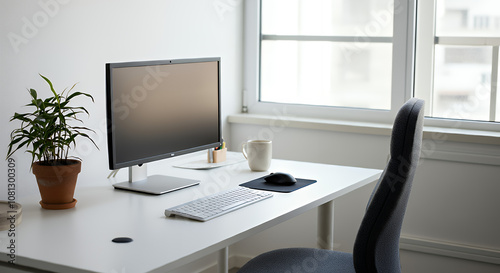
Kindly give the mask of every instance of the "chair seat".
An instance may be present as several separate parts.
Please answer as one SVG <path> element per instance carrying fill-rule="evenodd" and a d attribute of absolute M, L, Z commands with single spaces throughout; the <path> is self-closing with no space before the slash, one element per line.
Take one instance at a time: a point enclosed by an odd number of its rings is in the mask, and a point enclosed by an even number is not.
<path fill-rule="evenodd" d="M 260 255 L 250 261 L 241 268 L 237 273 L 262 273 L 266 272 L 273 273 L 284 273 L 317 272 L 319 273 L 324 272 L 333 273 L 338 272 L 355 273 L 352 254 L 348 253 L 320 249 L 306 248 L 288 248 L 286 249 L 280 249 L 268 252 Z"/>

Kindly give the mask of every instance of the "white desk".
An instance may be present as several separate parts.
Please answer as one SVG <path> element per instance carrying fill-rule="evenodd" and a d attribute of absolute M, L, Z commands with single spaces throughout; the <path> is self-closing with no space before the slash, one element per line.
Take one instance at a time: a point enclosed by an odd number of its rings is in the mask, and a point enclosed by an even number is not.
<path fill-rule="evenodd" d="M 273 160 L 270 171 L 288 172 L 299 178 L 316 179 L 318 182 L 292 193 L 277 193 L 271 198 L 206 222 L 200 222 L 179 218 L 166 218 L 163 213 L 165 208 L 174 206 L 262 176 L 267 173 L 250 171 L 246 162 L 210 170 L 190 170 L 170 167 L 173 159 L 149 165 L 149 173 L 163 173 L 176 176 L 196 178 L 203 182 L 198 186 L 158 196 L 147 195 L 113 189 L 104 177 L 102 186 L 78 188 L 75 196 L 79 201 L 74 209 L 55 211 L 40 209 L 38 196 L 20 199 L 23 206 L 23 222 L 17 227 L 16 264 L 60 272 L 166 272 L 209 254 L 219 251 L 220 271 L 227 271 L 227 247 L 232 244 L 320 205 L 320 213 L 333 215 L 333 199 L 378 179 L 381 171 L 377 170 L 280 160 Z M 332 217 L 325 217 L 320 232 L 323 247 L 331 247 L 333 243 L 332 228 Z M 133 243 L 121 244 L 112 243 L 111 239 L 120 236 L 133 237 Z M 0 250 L 0 261 L 7 261 L 6 248 L 3 244 Z M 126 172 L 122 171 L 117 179 L 125 179 Z"/>

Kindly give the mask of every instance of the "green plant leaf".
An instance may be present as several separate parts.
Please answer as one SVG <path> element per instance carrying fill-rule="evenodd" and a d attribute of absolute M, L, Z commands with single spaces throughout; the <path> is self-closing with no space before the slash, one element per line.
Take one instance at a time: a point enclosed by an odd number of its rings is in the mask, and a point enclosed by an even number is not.
<path fill-rule="evenodd" d="M 39 74 L 48 84 L 50 87 L 50 89 L 54 95 L 54 96 L 57 100 L 58 102 L 59 100 L 59 96 L 54 89 L 53 85 L 49 79 L 44 76 L 40 74 Z"/>
<path fill-rule="evenodd" d="M 29 92 L 32 98 L 35 100 L 37 99 L 37 93 L 35 89 L 29 89 Z"/>
<path fill-rule="evenodd" d="M 80 92 L 74 92 L 65 99 L 68 100 L 69 100 L 77 96 L 81 96 L 82 95 L 88 97 L 93 101 L 91 102 L 94 102 L 94 98 L 89 94 L 84 93 Z"/>
<path fill-rule="evenodd" d="M 84 123 L 78 116 L 81 114 L 90 114 L 83 106 L 70 106 L 71 99 L 81 96 L 89 97 L 94 103 L 93 97 L 89 94 L 81 92 L 73 92 L 76 83 L 69 89 L 65 89 L 59 94 L 56 92 L 52 83 L 47 77 L 40 75 L 49 86 L 52 95 L 44 99 L 38 97 L 39 95 L 35 89 L 28 89 L 31 97 L 29 103 L 24 105 L 34 110 L 23 114 L 16 113 L 11 117 L 10 121 L 16 121 L 21 123 L 20 127 L 12 131 L 10 137 L 10 141 L 7 154 L 10 156 L 19 149 L 26 147 L 26 152 L 31 153 L 33 163 L 35 160 L 51 162 L 56 162 L 67 159 L 69 151 L 76 146 L 78 137 L 90 139 L 94 146 L 98 148 L 96 143 L 85 132 L 95 132 L 92 130 L 82 126 L 73 126 L 69 123 L 75 121 Z"/>
<path fill-rule="evenodd" d="M 30 115 L 28 114 L 22 114 L 14 113 L 14 116 L 9 120 L 11 121 L 15 120 L 19 120 L 24 122 L 28 122 L 28 123 L 32 121 L 26 117 Z"/>

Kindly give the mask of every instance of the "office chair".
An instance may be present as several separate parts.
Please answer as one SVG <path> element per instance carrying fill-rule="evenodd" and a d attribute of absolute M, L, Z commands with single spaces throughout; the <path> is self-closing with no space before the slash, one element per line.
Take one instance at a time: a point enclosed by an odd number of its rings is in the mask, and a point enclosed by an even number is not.
<path fill-rule="evenodd" d="M 307 272 L 352 272 L 363 273 L 367 272 L 388 273 L 401 272 L 399 252 L 399 240 L 402 224 L 413 179 L 420 155 L 422 139 L 424 100 L 413 98 L 406 102 L 398 112 L 393 125 L 390 148 L 390 158 L 384 171 L 378 181 L 368 203 L 367 208 L 356 237 L 353 250 L 353 254 L 329 250 L 309 248 L 292 248 L 275 250 L 260 255 L 252 259 L 240 269 L 237 273 L 284 272 L 290 273 Z"/>

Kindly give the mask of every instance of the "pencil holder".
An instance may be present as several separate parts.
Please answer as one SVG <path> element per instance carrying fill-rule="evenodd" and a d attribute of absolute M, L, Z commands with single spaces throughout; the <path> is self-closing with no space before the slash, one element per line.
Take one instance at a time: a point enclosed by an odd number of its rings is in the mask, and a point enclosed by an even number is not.
<path fill-rule="evenodd" d="M 227 148 L 225 148 L 218 150 L 214 150 L 213 153 L 213 163 L 217 163 L 225 161 L 226 159 Z"/>

